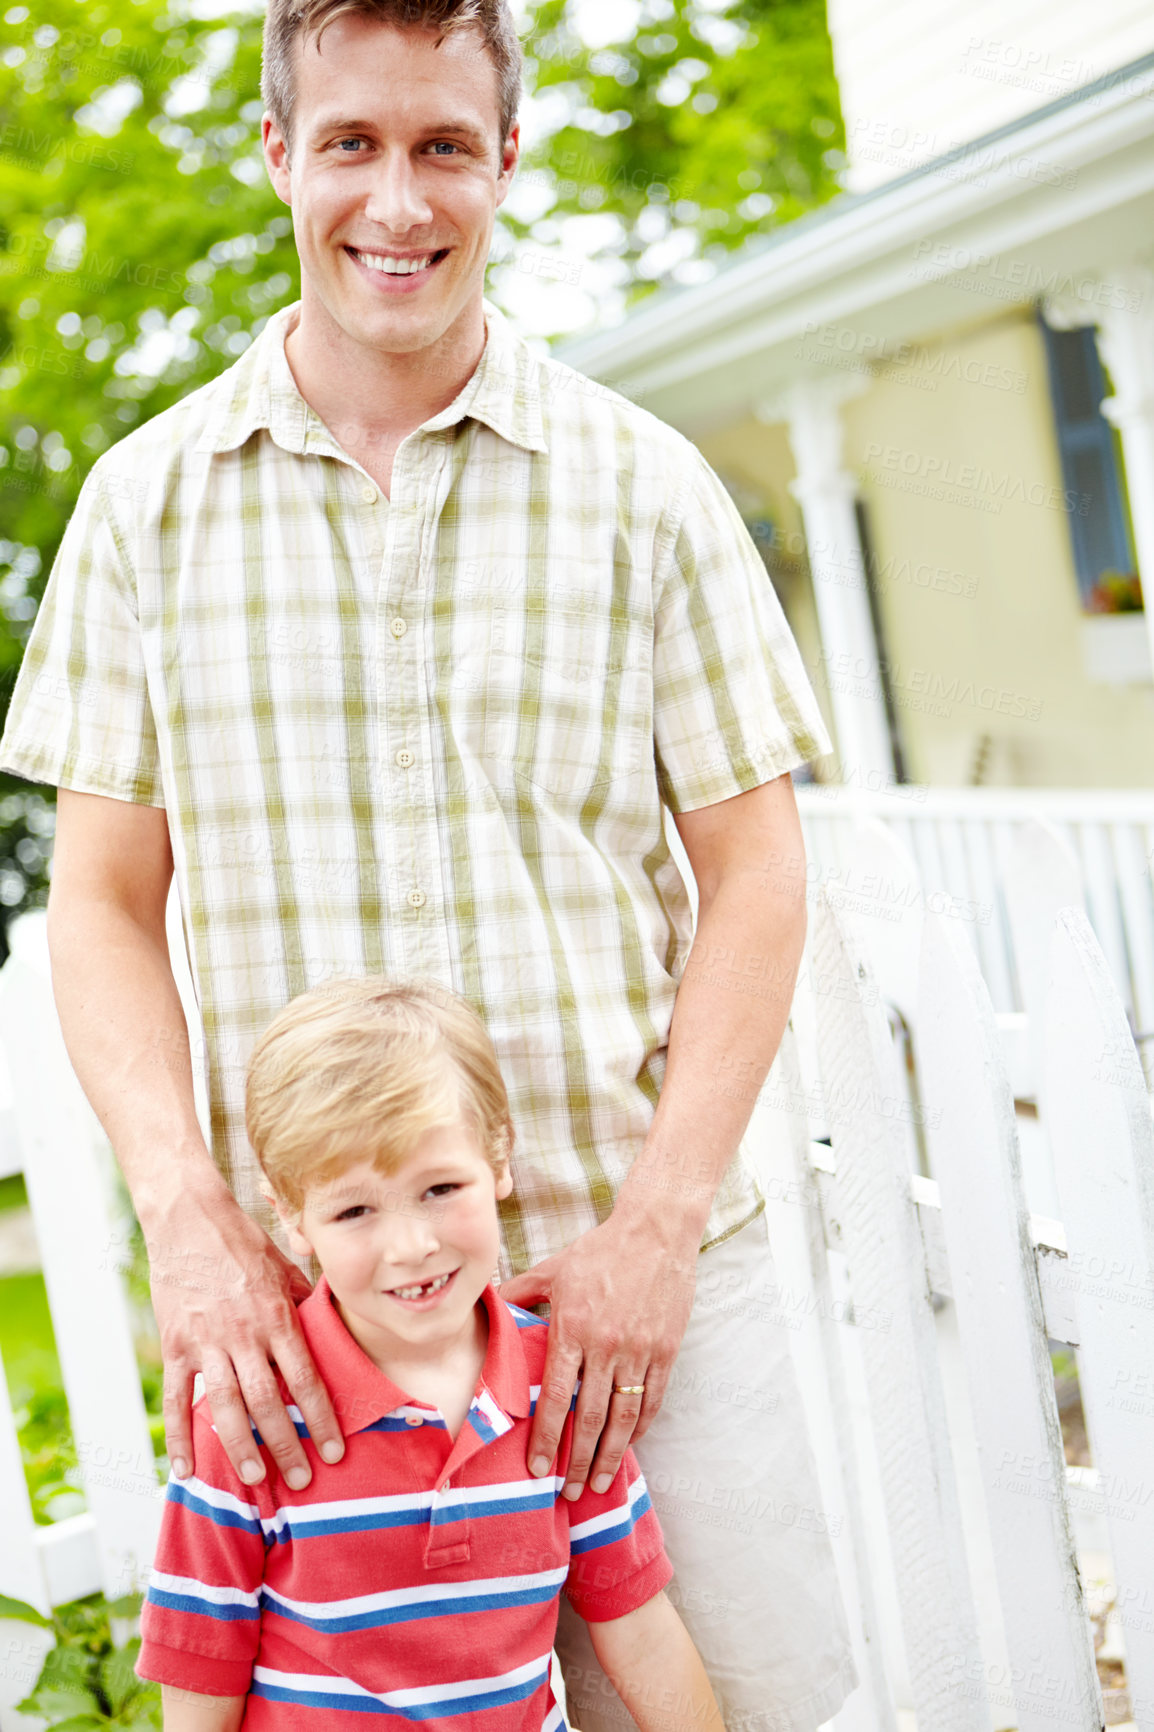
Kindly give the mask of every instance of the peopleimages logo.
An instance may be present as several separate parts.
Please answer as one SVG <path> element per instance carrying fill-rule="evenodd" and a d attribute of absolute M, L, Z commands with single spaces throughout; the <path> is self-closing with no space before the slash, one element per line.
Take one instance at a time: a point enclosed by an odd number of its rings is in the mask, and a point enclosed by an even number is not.
<path fill-rule="evenodd" d="M 932 280 L 948 280 L 961 287 L 972 287 L 983 293 L 990 288 L 1004 287 L 1014 299 L 1066 296 L 1077 299 L 1089 307 L 1105 307 L 1134 312 L 1141 310 L 1142 293 L 1096 277 L 1075 278 L 1066 272 L 1044 269 L 1035 263 L 948 243 L 922 239 L 913 249 L 913 259 L 925 262 L 916 267 L 916 274 Z"/>
<path fill-rule="evenodd" d="M 944 497 L 951 489 L 983 503 L 983 509 L 997 512 L 1004 503 L 1023 503 L 1085 516 L 1091 503 L 1090 494 L 988 469 L 979 463 L 955 463 L 952 457 L 869 442 L 863 454 L 865 464 L 880 463 L 881 471 L 875 471 L 871 478 L 879 485 L 900 486 L 903 480 L 916 489 L 940 490 Z"/>

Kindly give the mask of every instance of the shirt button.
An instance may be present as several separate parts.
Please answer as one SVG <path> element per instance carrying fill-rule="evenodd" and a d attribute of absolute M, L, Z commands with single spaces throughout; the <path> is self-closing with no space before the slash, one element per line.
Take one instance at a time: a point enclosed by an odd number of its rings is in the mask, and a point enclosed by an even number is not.
<path fill-rule="evenodd" d="M 404 636 L 407 630 L 407 622 L 402 618 L 397 617 L 390 622 L 390 628 L 394 637 L 399 639 Z"/>
<path fill-rule="evenodd" d="M 396 753 L 395 758 L 396 764 L 401 768 L 406 769 L 412 766 L 415 761 L 414 753 L 408 749 L 401 749 Z"/>
<path fill-rule="evenodd" d="M 423 906 L 427 900 L 424 892 L 418 889 L 414 889 L 408 893 L 407 900 L 410 906 L 414 908 L 419 908 Z"/>
<path fill-rule="evenodd" d="M 413 1414 L 405 1415 L 405 1422 L 408 1426 L 417 1427 L 423 1425 L 423 1420 L 421 1416 Z"/>
<path fill-rule="evenodd" d="M 367 504 L 371 504 L 376 502 L 378 495 L 376 488 L 369 485 L 362 486 L 361 494 L 363 501 Z"/>
<path fill-rule="evenodd" d="M 439 1488 L 440 1494 L 447 1494 L 450 1489 L 450 1481 L 446 1480 Z"/>

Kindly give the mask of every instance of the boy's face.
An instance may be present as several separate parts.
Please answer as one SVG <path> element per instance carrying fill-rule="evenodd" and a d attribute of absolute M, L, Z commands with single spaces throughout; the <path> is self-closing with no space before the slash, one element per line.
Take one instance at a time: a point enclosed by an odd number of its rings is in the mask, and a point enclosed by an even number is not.
<path fill-rule="evenodd" d="M 298 1221 L 282 1216 L 293 1251 L 299 1255 L 316 1254 L 351 1334 L 377 1363 L 417 1350 L 440 1351 L 472 1336 L 475 1305 L 496 1267 L 500 1248 L 497 1201 L 511 1194 L 512 1180 L 507 1164 L 499 1176 L 488 1163 L 472 1131 L 463 1125 L 427 1131 L 411 1154 L 386 1176 L 364 1159 L 328 1185 L 309 1192 Z"/>
<path fill-rule="evenodd" d="M 318 43 L 313 36 L 296 45 L 296 92 L 290 156 L 282 135 L 267 116 L 264 125 L 265 154 L 273 187 L 292 208 L 307 315 L 357 343 L 387 353 L 416 353 L 478 318 L 495 211 L 506 195 L 517 158 L 517 131 L 501 144 L 497 71 L 478 28 L 453 31 L 438 44 L 434 32 L 418 28 L 399 29 L 356 14 L 337 16 Z"/>

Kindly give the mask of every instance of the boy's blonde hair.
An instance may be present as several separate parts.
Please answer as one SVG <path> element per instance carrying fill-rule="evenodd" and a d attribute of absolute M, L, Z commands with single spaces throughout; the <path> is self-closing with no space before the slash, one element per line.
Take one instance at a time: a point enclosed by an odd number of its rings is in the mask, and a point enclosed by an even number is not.
<path fill-rule="evenodd" d="M 301 1212 L 308 1189 L 330 1182 L 347 1166 L 363 1158 L 387 1173 L 407 1156 L 427 1130 L 463 1122 L 471 1129 L 494 1172 L 503 1172 L 514 1138 L 507 1094 L 492 1044 L 479 1016 L 463 999 L 431 982 L 375 977 L 333 981 L 296 997 L 270 1022 L 251 1053 L 246 1080 L 246 1127 L 250 1141 L 270 1185 L 290 1211 Z"/>

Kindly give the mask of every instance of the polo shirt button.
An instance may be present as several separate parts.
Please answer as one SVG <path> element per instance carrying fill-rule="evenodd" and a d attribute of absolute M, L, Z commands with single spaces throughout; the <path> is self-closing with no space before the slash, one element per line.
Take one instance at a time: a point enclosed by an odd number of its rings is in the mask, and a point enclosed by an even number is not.
<path fill-rule="evenodd" d="M 376 502 L 378 495 L 377 491 L 373 486 L 365 485 L 362 489 L 362 498 L 365 503 L 371 504 Z"/>
<path fill-rule="evenodd" d="M 390 629 L 395 638 L 400 638 L 404 636 L 407 630 L 407 623 L 403 618 L 397 617 L 390 622 Z"/>
<path fill-rule="evenodd" d="M 395 761 L 399 767 L 406 769 L 412 766 L 415 761 L 415 755 L 410 749 L 400 749 L 395 756 Z"/>
<path fill-rule="evenodd" d="M 447 1494 L 451 1488 L 451 1484 L 449 1480 L 447 1480 L 440 1486 L 439 1490 L 440 1494 Z"/>
<path fill-rule="evenodd" d="M 405 1422 L 408 1426 L 417 1427 L 423 1425 L 423 1419 L 420 1415 L 410 1414 L 405 1416 Z"/>
<path fill-rule="evenodd" d="M 408 893 L 407 900 L 410 906 L 414 908 L 419 908 L 423 906 L 427 900 L 424 892 L 418 889 L 414 889 Z"/>

